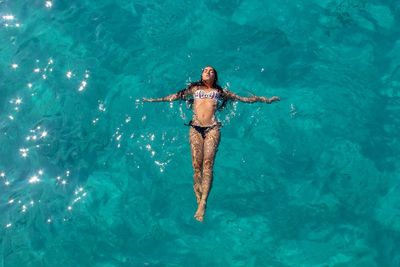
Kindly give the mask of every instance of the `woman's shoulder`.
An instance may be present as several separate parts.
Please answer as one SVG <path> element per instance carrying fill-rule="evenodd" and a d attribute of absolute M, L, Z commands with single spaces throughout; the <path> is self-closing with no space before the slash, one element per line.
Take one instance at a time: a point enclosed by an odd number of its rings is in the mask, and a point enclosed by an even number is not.
<path fill-rule="evenodd" d="M 198 90 L 201 90 L 202 86 L 200 85 L 196 82 L 190 84 L 188 84 L 190 85 L 186 88 L 193 93 Z"/>

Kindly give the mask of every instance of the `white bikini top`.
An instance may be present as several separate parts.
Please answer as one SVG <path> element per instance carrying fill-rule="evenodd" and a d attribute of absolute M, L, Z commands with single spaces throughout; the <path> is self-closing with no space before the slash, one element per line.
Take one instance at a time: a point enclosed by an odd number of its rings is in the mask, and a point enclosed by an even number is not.
<path fill-rule="evenodd" d="M 209 92 L 208 93 L 201 89 L 197 90 L 196 90 L 193 96 L 194 99 L 210 99 L 217 100 L 215 101 L 221 100 L 221 98 L 220 94 L 217 90 L 213 90 Z"/>

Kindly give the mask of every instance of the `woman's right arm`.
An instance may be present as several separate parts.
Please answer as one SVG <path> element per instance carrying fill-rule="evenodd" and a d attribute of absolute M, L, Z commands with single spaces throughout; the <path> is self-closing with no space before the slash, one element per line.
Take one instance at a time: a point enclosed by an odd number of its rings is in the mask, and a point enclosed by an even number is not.
<path fill-rule="evenodd" d="M 184 98 L 192 93 L 192 88 L 187 88 L 182 90 L 181 90 L 174 94 L 169 95 L 164 97 L 156 98 L 143 98 L 142 100 L 145 102 L 169 102 L 177 100 L 184 99 Z"/>

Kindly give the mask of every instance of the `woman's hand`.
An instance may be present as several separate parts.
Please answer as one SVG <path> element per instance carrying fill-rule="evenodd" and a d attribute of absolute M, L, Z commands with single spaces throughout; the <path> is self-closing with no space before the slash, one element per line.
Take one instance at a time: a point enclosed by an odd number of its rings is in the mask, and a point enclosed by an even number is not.
<path fill-rule="evenodd" d="M 145 102 L 154 102 L 154 100 L 150 98 L 142 98 L 142 101 Z"/>
<path fill-rule="evenodd" d="M 259 97 L 259 101 L 266 103 L 271 103 L 276 101 L 280 101 L 280 98 L 276 96 L 274 96 L 270 98 L 264 97 Z"/>
<path fill-rule="evenodd" d="M 276 96 L 274 96 L 270 98 L 269 99 L 268 103 L 271 103 L 276 101 L 280 101 L 280 98 Z"/>

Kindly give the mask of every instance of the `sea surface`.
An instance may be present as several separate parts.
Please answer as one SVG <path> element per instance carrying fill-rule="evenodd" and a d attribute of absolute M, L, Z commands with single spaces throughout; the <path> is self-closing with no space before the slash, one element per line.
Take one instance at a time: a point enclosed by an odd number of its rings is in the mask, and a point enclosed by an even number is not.
<path fill-rule="evenodd" d="M 103 0 L 0 0 L 0 267 L 48 267 L 178 266 L 345 267 L 400 267 L 400 0 L 200 0 L 157 0 L 153 1 Z M 212 65 L 218 72 L 220 85 L 242 96 L 279 96 L 281 101 L 270 105 L 259 103 L 231 103 L 217 115 L 223 125 L 221 141 L 215 163 L 213 187 L 208 202 L 205 220 L 202 224 L 192 218 L 196 209 L 187 123 L 193 114 L 185 101 L 169 103 L 142 103 L 142 97 L 159 97 L 174 93 L 200 78 L 201 68 Z"/>

